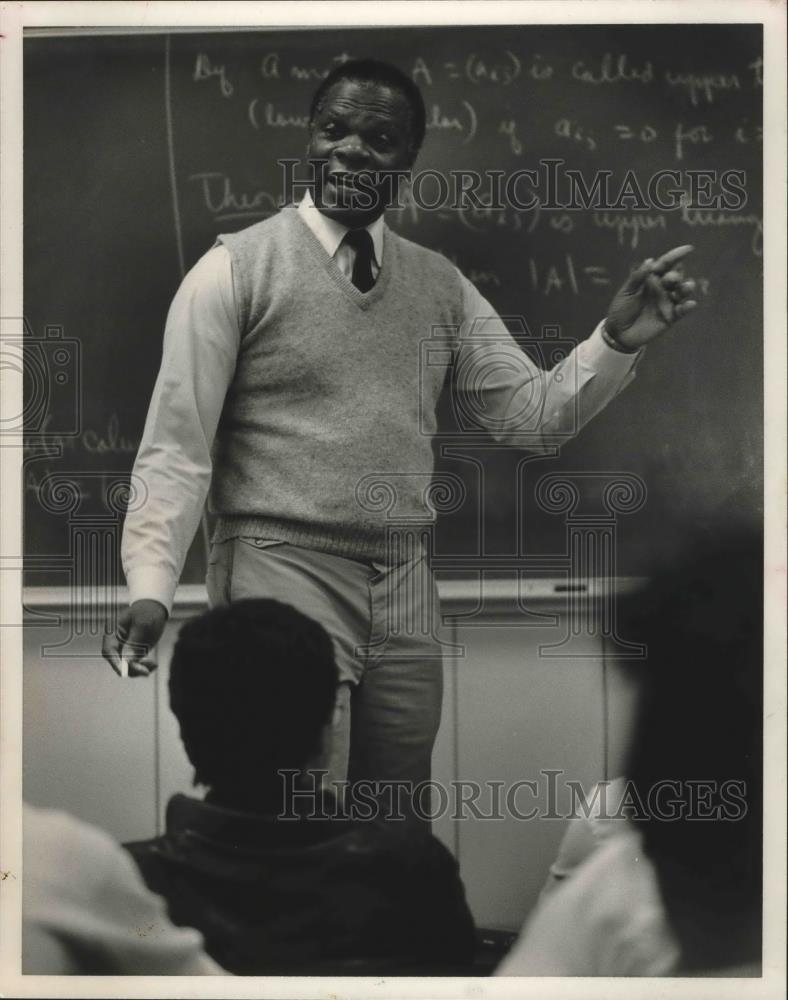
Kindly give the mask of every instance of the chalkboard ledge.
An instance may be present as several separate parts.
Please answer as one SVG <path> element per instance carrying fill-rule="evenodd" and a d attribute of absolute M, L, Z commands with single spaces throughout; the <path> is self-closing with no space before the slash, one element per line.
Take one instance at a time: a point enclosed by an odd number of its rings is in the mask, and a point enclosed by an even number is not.
<path fill-rule="evenodd" d="M 623 596 L 641 588 L 645 581 L 641 577 L 591 578 L 586 580 L 542 579 L 524 581 L 518 586 L 515 579 L 485 579 L 480 592 L 479 580 L 439 578 L 438 585 L 444 615 L 467 612 L 481 604 L 483 617 L 517 609 L 518 605 L 543 611 L 565 610 L 570 597 L 595 604 L 612 595 Z M 86 607 L 99 608 L 107 605 L 110 595 L 92 590 L 79 591 L 66 587 L 30 587 L 23 590 L 23 620 L 26 625 L 43 624 L 40 618 L 50 612 L 67 616 L 69 609 Z M 207 607 L 207 596 L 204 585 L 182 585 L 176 591 L 171 619 L 180 620 L 195 616 Z M 110 598 L 124 608 L 128 600 L 128 590 L 122 586 Z"/>

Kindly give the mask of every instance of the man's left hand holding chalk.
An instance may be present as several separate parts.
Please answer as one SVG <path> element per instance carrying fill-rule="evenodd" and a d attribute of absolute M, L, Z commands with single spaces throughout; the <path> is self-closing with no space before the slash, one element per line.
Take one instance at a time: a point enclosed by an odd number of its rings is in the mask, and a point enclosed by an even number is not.
<path fill-rule="evenodd" d="M 157 665 L 151 654 L 163 631 L 167 618 L 166 609 L 156 600 L 140 600 L 133 603 L 134 615 L 131 606 L 119 616 L 117 627 L 115 633 L 106 633 L 103 638 L 102 652 L 117 674 L 122 677 L 149 676 Z"/>

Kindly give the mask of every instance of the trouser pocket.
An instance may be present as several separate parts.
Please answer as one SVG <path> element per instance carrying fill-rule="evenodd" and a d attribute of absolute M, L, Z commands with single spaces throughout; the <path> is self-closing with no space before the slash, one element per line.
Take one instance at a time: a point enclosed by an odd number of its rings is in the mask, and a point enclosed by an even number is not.
<path fill-rule="evenodd" d="M 230 583 L 232 571 L 233 553 L 233 538 L 225 541 L 213 543 L 210 550 L 206 575 L 206 588 L 209 605 L 213 607 L 228 604 L 230 600 Z"/>

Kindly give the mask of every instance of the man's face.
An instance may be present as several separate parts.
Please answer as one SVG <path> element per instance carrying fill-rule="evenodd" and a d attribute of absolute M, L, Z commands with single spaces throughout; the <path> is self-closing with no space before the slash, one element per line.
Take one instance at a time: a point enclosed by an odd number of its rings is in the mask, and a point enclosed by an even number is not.
<path fill-rule="evenodd" d="M 366 226 L 382 214 L 396 189 L 396 175 L 407 172 L 411 165 L 409 111 L 405 98 L 397 91 L 385 86 L 341 80 L 330 89 L 313 123 L 307 154 L 315 175 L 314 201 L 323 214 L 351 228 Z"/>

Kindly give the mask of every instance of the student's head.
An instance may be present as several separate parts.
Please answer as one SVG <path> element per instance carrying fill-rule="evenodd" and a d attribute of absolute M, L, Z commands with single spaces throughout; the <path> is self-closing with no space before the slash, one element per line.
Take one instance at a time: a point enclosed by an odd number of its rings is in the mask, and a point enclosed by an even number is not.
<path fill-rule="evenodd" d="M 350 227 L 366 226 L 380 215 L 397 189 L 394 177 L 407 173 L 413 165 L 425 135 L 425 107 L 420 91 L 414 82 L 396 67 L 370 59 L 347 61 L 334 68 L 315 91 L 310 108 L 310 137 L 308 154 L 315 176 L 314 195 L 316 204 L 324 214 Z"/>
<path fill-rule="evenodd" d="M 332 641 L 322 626 L 292 607 L 270 599 L 249 599 L 213 609 L 182 626 L 173 652 L 169 683 L 171 707 L 179 722 L 185 750 L 195 770 L 195 783 L 207 786 L 218 799 L 241 806 L 268 802 L 283 788 L 278 770 L 304 768 L 320 752 L 326 726 L 331 720 L 338 680 Z"/>
<path fill-rule="evenodd" d="M 675 563 L 655 574 L 650 584 L 625 608 L 626 636 L 646 643 L 649 659 L 641 666 L 645 684 L 627 772 L 650 818 L 639 824 L 647 852 L 654 861 L 667 911 L 682 945 L 686 965 L 702 969 L 756 958 L 760 931 L 762 767 L 763 599 L 762 538 L 757 532 L 741 530 L 713 540 L 695 541 Z"/>

